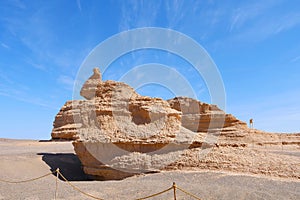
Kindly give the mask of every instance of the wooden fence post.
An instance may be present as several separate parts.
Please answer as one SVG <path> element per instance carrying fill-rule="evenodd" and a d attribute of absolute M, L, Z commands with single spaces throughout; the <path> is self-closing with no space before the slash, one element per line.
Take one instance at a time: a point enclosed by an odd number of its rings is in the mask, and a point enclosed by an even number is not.
<path fill-rule="evenodd" d="M 174 200 L 176 200 L 176 185 L 174 181 L 173 184 L 173 190 L 174 196 Z"/>

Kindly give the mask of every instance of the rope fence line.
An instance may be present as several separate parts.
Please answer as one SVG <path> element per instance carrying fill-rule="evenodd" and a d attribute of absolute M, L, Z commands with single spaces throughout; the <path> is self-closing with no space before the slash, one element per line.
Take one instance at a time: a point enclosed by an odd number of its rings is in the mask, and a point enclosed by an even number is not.
<path fill-rule="evenodd" d="M 201 199 L 193 194 L 182 189 L 177 186 L 176 187 L 177 189 L 190 196 L 198 200 L 202 200 Z"/>
<path fill-rule="evenodd" d="M 46 177 L 53 174 L 55 175 L 56 182 L 55 183 L 55 190 L 54 199 L 56 200 L 58 195 L 58 184 L 59 176 L 70 186 L 75 190 L 79 192 L 88 197 L 99 200 L 105 200 L 103 199 L 90 194 L 83 191 L 79 188 L 67 180 L 63 174 L 61 173 L 59 168 L 56 169 L 56 170 L 41 176 L 34 178 L 26 180 L 18 181 L 12 181 L 8 180 L 0 179 L 0 182 L 15 184 L 22 183 L 30 182 L 38 180 Z M 202 200 L 200 198 L 193 194 L 184 190 L 176 185 L 174 181 L 173 184 L 170 188 L 169 188 L 160 192 L 144 197 L 136 199 L 134 200 L 142 200 L 151 198 L 162 194 L 167 192 L 171 190 L 173 190 L 173 192 L 174 200 L 176 200 L 176 189 L 177 189 L 186 194 L 198 200 Z"/>
<path fill-rule="evenodd" d="M 94 199 L 100 200 L 104 200 L 103 199 L 92 195 L 85 192 L 80 189 L 76 186 L 71 183 L 63 176 L 59 170 L 60 169 L 57 169 L 57 173 L 69 184 L 72 188 L 85 195 Z"/>
<path fill-rule="evenodd" d="M 156 196 L 160 195 L 173 189 L 173 186 L 163 191 L 150 195 L 142 198 L 136 199 L 137 200 L 142 200 L 150 198 Z"/>
<path fill-rule="evenodd" d="M 26 180 L 18 181 L 11 181 L 0 179 L 0 182 L 11 183 L 13 184 L 24 183 L 33 181 L 44 178 L 45 177 L 46 177 L 55 173 L 55 171 L 48 173 L 39 177 L 34 178 Z"/>

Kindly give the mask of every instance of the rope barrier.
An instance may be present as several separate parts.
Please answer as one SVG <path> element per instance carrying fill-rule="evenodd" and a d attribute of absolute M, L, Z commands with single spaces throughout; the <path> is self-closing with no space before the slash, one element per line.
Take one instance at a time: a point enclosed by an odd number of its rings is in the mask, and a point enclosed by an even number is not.
<path fill-rule="evenodd" d="M 99 200 L 104 200 L 104 199 L 97 197 L 83 191 L 76 186 L 74 185 L 66 179 L 60 171 L 58 167 L 55 171 L 54 171 L 38 177 L 26 180 L 20 181 L 11 181 L 0 179 L 0 182 L 17 184 L 18 183 L 24 183 L 38 180 L 48 176 L 56 173 L 55 195 L 53 199 L 57 199 L 58 193 L 58 180 L 60 175 L 64 181 L 74 189 L 79 192 L 91 198 Z M 176 189 L 177 189 L 190 196 L 198 200 L 202 200 L 200 198 L 193 194 L 182 189 L 175 184 L 175 182 L 173 182 L 173 185 L 169 188 L 160 192 L 141 198 L 135 199 L 138 200 L 142 200 L 154 197 L 160 195 L 169 191 L 173 189 L 174 200 L 176 200 Z"/>
<path fill-rule="evenodd" d="M 171 187 L 167 189 L 163 191 L 150 195 L 142 198 L 140 198 L 135 200 L 140 200 L 147 199 L 152 197 L 157 196 L 164 193 L 169 191 L 173 189 L 173 187 Z"/>
<path fill-rule="evenodd" d="M 69 184 L 72 188 L 85 195 L 94 199 L 100 200 L 104 200 L 103 199 L 92 195 L 85 192 L 80 189 L 74 185 L 69 182 L 60 172 L 58 169 L 57 173 Z"/>
<path fill-rule="evenodd" d="M 177 186 L 176 187 L 177 189 L 192 197 L 198 200 L 202 200 L 200 198 L 182 189 Z"/>
<path fill-rule="evenodd" d="M 26 180 L 20 181 L 11 181 L 0 179 L 0 182 L 10 183 L 14 184 L 23 183 L 34 181 L 48 176 L 54 173 L 56 171 L 52 172 L 46 174 L 39 177 L 34 178 Z"/>

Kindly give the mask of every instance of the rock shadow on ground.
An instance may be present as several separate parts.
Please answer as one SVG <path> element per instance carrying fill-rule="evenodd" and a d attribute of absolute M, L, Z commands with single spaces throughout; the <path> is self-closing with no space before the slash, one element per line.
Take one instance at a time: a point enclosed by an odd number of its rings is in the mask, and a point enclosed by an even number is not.
<path fill-rule="evenodd" d="M 39 153 L 36 155 L 42 155 L 42 160 L 49 166 L 51 171 L 55 171 L 58 167 L 63 175 L 68 181 L 90 181 L 89 177 L 85 174 L 82 168 L 81 163 L 77 156 L 75 154 L 71 153 Z M 61 176 L 59 180 L 63 180 Z M 56 176 L 56 173 L 52 175 Z"/>

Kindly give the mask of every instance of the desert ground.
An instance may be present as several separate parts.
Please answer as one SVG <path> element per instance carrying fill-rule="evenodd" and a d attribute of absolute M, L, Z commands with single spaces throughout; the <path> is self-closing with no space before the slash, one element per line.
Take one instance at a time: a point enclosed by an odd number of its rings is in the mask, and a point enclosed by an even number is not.
<path fill-rule="evenodd" d="M 60 168 L 61 173 L 74 185 L 83 191 L 103 199 L 135 199 L 144 197 L 171 187 L 173 182 L 183 189 L 194 194 L 204 200 L 222 199 L 226 200 L 239 199 L 300 199 L 300 182 L 299 178 L 285 178 L 247 173 L 241 173 L 225 171 L 204 170 L 192 171 L 187 170 L 165 171 L 157 173 L 133 176 L 120 181 L 97 181 L 89 180 L 87 176 L 82 171 L 80 162 L 74 152 L 73 147 L 71 142 L 23 140 L 0 139 L 0 156 L 1 160 L 0 165 L 1 172 L 0 177 L 1 180 L 18 181 L 29 179 L 43 175 Z M 17 184 L 11 183 L 0 182 L 0 199 L 17 199 L 36 200 L 41 199 L 45 200 L 50 199 L 55 199 L 56 179 L 56 175 L 51 175 L 35 181 Z M 63 180 L 59 179 L 57 183 L 57 188 L 56 199 L 92 199 L 75 190 Z M 297 161 L 300 159 L 300 153 L 298 149 L 294 151 L 282 149 L 279 153 L 293 155 Z M 173 199 L 173 193 L 170 191 L 158 196 L 150 199 Z M 177 191 L 177 199 L 194 199 L 179 191 Z"/>

